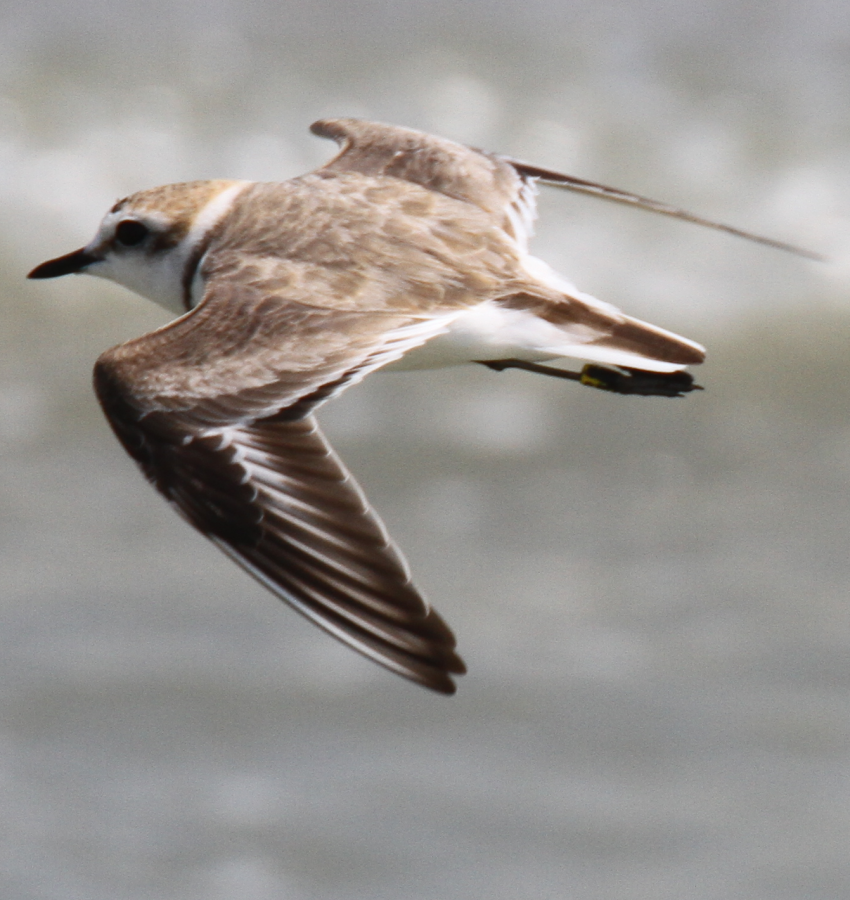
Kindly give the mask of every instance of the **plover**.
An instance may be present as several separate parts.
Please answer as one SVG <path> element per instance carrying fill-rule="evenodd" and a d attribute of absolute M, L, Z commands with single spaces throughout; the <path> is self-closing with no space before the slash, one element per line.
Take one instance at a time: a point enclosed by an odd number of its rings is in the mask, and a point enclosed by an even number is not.
<path fill-rule="evenodd" d="M 652 201 L 408 129 L 351 119 L 317 121 L 311 130 L 342 145 L 338 155 L 318 170 L 282 183 L 199 181 L 144 190 L 115 203 L 86 247 L 34 268 L 30 279 L 84 272 L 114 281 L 180 315 L 168 325 L 102 353 L 93 371 L 96 393 L 113 430 L 149 480 L 190 523 L 275 594 L 337 638 L 386 667 L 437 692 L 454 693 L 453 677 L 466 671 L 449 628 L 413 586 L 407 564 L 357 484 L 320 432 L 313 414 L 316 407 L 380 367 L 425 367 L 477 361 L 496 369 L 518 367 L 582 380 L 585 384 L 621 392 L 677 396 L 695 387 L 684 367 L 704 360 L 700 344 L 627 316 L 575 288 L 527 250 L 539 181 L 599 195 L 776 244 Z M 565 356 L 588 362 L 580 374 L 541 364 Z"/>

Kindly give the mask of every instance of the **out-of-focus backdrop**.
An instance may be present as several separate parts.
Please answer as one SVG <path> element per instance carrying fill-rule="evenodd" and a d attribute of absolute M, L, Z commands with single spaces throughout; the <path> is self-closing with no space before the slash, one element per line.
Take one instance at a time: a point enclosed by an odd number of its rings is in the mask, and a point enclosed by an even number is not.
<path fill-rule="evenodd" d="M 0 7 L 0 893 L 7 900 L 564 900 L 824 900 L 850 896 L 850 170 L 850 6 L 843 0 L 525 0 L 108 2 L 39 0 Z M 28 284 L 23 276 L 36 263 L 84 244 L 117 196 L 165 182 L 211 177 L 284 180 L 327 160 L 334 148 L 307 133 L 313 119 L 350 114 L 412 126 L 669 201 L 831 255 L 820 265 L 707 231 L 581 197 L 545 190 L 535 251 L 586 291 L 708 345 L 711 359 L 698 374 L 707 391 L 677 400 L 614 397 L 522 373 L 469 370 L 375 376 L 324 410 L 321 420 L 409 557 L 417 582 L 455 628 L 470 670 L 453 700 L 431 695 L 361 660 L 282 606 L 179 520 L 145 483 L 109 432 L 89 388 L 90 366 L 101 349 L 165 322 L 164 313 L 117 288 L 84 277 Z"/>

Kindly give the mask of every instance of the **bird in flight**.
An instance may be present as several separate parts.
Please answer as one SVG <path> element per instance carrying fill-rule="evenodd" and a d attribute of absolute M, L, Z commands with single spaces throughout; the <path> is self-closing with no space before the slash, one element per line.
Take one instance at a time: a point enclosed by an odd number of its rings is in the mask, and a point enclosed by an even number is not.
<path fill-rule="evenodd" d="M 514 367 L 567 378 L 617 393 L 678 396 L 697 387 L 684 368 L 705 358 L 701 345 L 629 316 L 575 288 L 527 250 L 538 181 L 647 208 L 807 255 L 805 251 L 714 223 L 657 202 L 404 128 L 352 119 L 316 121 L 311 130 L 342 145 L 337 156 L 317 171 L 280 183 L 216 180 L 167 185 L 136 193 L 115 203 L 86 247 L 38 266 L 28 276 L 39 280 L 79 272 L 109 279 L 169 309 L 178 317 L 163 327 L 104 352 L 95 363 L 95 393 L 117 437 L 151 482 L 183 517 L 267 588 L 332 635 L 394 672 L 437 692 L 454 693 L 454 677 L 466 671 L 451 630 L 414 587 L 405 561 L 349 471 L 324 438 L 313 415 L 318 406 L 378 368 L 418 368 L 477 362 L 498 370 Z M 579 373 L 543 364 L 564 356 L 587 362 Z"/>

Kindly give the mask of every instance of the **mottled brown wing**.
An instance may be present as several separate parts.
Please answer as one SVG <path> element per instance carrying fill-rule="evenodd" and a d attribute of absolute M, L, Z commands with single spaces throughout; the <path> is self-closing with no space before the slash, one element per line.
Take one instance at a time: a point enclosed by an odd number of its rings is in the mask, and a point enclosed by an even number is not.
<path fill-rule="evenodd" d="M 320 169 L 320 173 L 358 172 L 365 175 L 394 177 L 417 184 L 447 196 L 473 204 L 491 215 L 494 221 L 521 244 L 525 246 L 535 215 L 533 180 L 502 157 L 415 130 L 351 118 L 318 120 L 310 128 L 314 134 L 332 139 L 341 145 L 341 153 Z"/>
<path fill-rule="evenodd" d="M 187 520 L 269 589 L 334 636 L 388 668 L 431 689 L 445 693 L 455 692 L 451 676 L 465 671 L 450 630 L 414 588 L 403 559 L 354 480 L 320 433 L 309 411 L 327 397 L 431 335 L 440 324 L 377 314 L 337 313 L 331 322 L 328 311 L 271 297 L 224 280 L 195 311 L 153 333 L 106 352 L 95 365 L 95 389 L 115 433 L 148 478 Z"/>
<path fill-rule="evenodd" d="M 341 145 L 341 152 L 319 171 L 331 173 L 349 171 L 372 175 L 394 176 L 474 204 L 497 216 L 508 216 L 502 226 L 524 246 L 536 213 L 534 195 L 537 182 L 629 205 L 703 226 L 817 261 L 825 261 L 824 255 L 780 240 L 760 235 L 693 214 L 684 209 L 630 192 L 530 164 L 513 158 L 476 149 L 415 130 L 357 119 L 342 118 L 317 121 L 310 127 L 314 134 L 332 139 Z"/>

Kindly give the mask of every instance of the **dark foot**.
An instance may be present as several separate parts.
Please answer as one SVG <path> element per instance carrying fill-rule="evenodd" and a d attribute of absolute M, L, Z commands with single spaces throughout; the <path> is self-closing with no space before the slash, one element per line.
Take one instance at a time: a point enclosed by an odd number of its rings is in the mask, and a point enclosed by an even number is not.
<path fill-rule="evenodd" d="M 692 375 L 683 371 L 661 373 L 623 367 L 616 369 L 591 364 L 585 365 L 580 373 L 518 359 L 503 359 L 477 362 L 497 371 L 514 368 L 559 378 L 576 381 L 590 387 L 626 395 L 678 397 L 695 390 L 702 390 L 701 386 L 695 384 Z"/>

